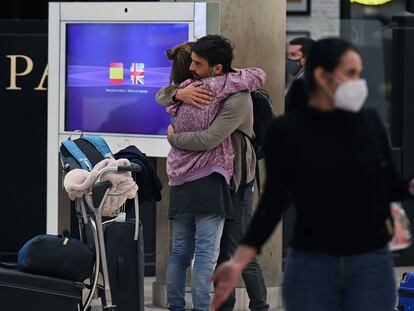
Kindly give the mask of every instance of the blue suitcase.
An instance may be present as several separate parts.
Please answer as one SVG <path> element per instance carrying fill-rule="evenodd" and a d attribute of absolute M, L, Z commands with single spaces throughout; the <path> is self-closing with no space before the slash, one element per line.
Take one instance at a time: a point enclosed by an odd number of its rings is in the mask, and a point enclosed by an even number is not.
<path fill-rule="evenodd" d="M 398 291 L 398 300 L 397 309 L 395 310 L 402 311 L 414 311 L 414 272 L 407 272 L 402 275 L 402 277 Z"/>

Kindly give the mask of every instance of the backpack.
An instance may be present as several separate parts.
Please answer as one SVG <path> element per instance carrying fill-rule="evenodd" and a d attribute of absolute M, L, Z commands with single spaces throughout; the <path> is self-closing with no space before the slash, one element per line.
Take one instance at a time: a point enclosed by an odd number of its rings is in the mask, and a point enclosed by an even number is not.
<path fill-rule="evenodd" d="M 241 133 L 248 138 L 252 145 L 256 155 L 256 182 L 259 193 L 260 193 L 260 178 L 258 162 L 260 159 L 264 158 L 264 145 L 267 131 L 271 124 L 276 118 L 276 116 L 273 110 L 272 101 L 267 91 L 263 89 L 259 89 L 250 93 L 253 101 L 253 128 L 255 135 L 253 139 L 242 131 Z M 243 165 L 241 175 L 241 184 L 246 186 L 247 179 L 246 157 L 247 147 L 244 138 L 242 141 L 242 154 L 241 156 Z M 240 195 L 240 200 L 244 200 L 244 191 L 242 191 Z"/>
<path fill-rule="evenodd" d="M 65 173 L 66 173 L 76 168 L 79 168 L 91 171 L 96 164 L 106 158 L 115 159 L 109 147 L 103 138 L 99 136 L 82 135 L 79 138 L 72 140 L 71 137 L 67 140 L 62 142 L 59 152 L 62 167 Z"/>
<path fill-rule="evenodd" d="M 251 95 L 253 103 L 253 113 L 254 119 L 253 128 L 255 135 L 254 139 L 249 138 L 252 144 L 255 151 L 257 160 L 264 158 L 264 145 L 267 131 L 271 123 L 275 120 L 276 116 L 273 110 L 272 101 L 267 91 L 263 89 L 259 89 L 259 90 L 251 92 Z"/>
<path fill-rule="evenodd" d="M 30 273 L 68 279 L 70 280 L 82 282 L 92 274 L 94 263 L 94 256 L 92 250 L 85 244 L 75 238 L 71 238 L 68 231 L 64 230 L 63 235 L 58 235 L 44 234 L 36 236 L 25 243 L 18 253 L 18 268 L 23 271 Z"/>

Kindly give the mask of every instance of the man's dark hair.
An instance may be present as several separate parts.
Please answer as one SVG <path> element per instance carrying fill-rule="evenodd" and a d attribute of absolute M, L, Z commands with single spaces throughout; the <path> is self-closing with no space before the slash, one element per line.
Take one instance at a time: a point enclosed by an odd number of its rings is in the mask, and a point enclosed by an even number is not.
<path fill-rule="evenodd" d="M 307 37 L 300 37 L 292 39 L 289 43 L 289 45 L 300 45 L 301 47 L 300 51 L 302 52 L 304 57 L 307 57 L 311 49 L 315 43 L 315 40 L 312 39 Z"/>
<path fill-rule="evenodd" d="M 192 47 L 192 51 L 200 57 L 207 59 L 208 63 L 210 67 L 220 64 L 223 66 L 223 73 L 232 72 L 231 66 L 233 58 L 233 54 L 234 44 L 228 39 L 220 35 L 206 35 L 196 41 Z"/>

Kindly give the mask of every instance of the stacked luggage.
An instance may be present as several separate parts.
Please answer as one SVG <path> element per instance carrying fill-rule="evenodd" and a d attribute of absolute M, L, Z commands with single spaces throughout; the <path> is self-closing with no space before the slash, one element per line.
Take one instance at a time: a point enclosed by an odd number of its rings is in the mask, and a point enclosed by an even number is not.
<path fill-rule="evenodd" d="M 87 252 L 78 258 L 67 251 L 77 245 L 67 232 L 62 236 L 43 235 L 29 241 L 19 254 L 19 265 L 15 267 L 0 267 L 0 310 L 16 311 L 23 310 L 49 310 L 54 311 L 97 310 L 144 311 L 144 254 L 142 225 L 139 221 L 139 203 L 137 187 L 134 177 L 142 170 L 142 166 L 132 163 L 126 159 L 115 159 L 105 141 L 99 136 L 82 136 L 63 142 L 60 149 L 61 161 L 65 176 L 64 184 L 69 196 L 73 200 L 79 225 L 80 245 L 89 249 L 92 256 L 92 263 L 89 276 L 84 280 L 72 276 L 80 271 L 73 270 L 71 275 L 63 264 L 61 271 L 48 273 L 60 260 L 67 263 L 76 262 L 87 262 Z M 40 249 L 45 252 L 39 245 L 49 245 L 66 253 L 47 251 L 53 260 L 40 260 L 40 256 L 31 255 L 44 267 L 34 269 L 33 258 L 28 258 L 31 253 L 28 249 Z M 134 211 L 126 216 L 125 206 L 127 201 L 133 205 Z M 23 261 L 28 263 L 26 271 L 21 271 Z M 101 221 L 106 217 L 108 221 Z"/>

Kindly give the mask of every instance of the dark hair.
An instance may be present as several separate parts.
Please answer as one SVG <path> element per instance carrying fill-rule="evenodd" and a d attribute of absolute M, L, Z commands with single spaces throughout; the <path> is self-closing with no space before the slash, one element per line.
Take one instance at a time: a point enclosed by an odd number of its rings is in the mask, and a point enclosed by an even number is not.
<path fill-rule="evenodd" d="M 358 53 L 357 49 L 349 42 L 339 38 L 327 38 L 316 41 L 311 50 L 307 58 L 305 72 L 305 80 L 308 93 L 313 93 L 316 88 L 316 84 L 314 78 L 314 72 L 316 68 L 321 67 L 328 72 L 333 72 L 340 62 L 340 61 L 344 54 L 350 50 L 352 50 Z"/>
<path fill-rule="evenodd" d="M 234 45 L 231 41 L 224 37 L 219 35 L 206 35 L 195 42 L 191 50 L 200 57 L 207 59 L 209 66 L 212 67 L 220 63 L 223 67 L 223 73 L 232 72 L 231 66 L 233 58 L 233 53 Z"/>
<path fill-rule="evenodd" d="M 194 42 L 188 42 L 186 43 L 167 50 L 167 57 L 169 60 L 173 60 L 170 76 L 170 84 L 174 83 L 174 84 L 178 85 L 188 79 L 192 78 L 193 76 L 189 68 L 192 61 L 191 56 L 191 49 Z"/>
<path fill-rule="evenodd" d="M 299 37 L 292 39 L 289 43 L 289 45 L 300 45 L 301 47 L 300 51 L 302 52 L 304 57 L 307 57 L 310 51 L 315 43 L 315 40 L 312 39 L 307 37 Z"/>

